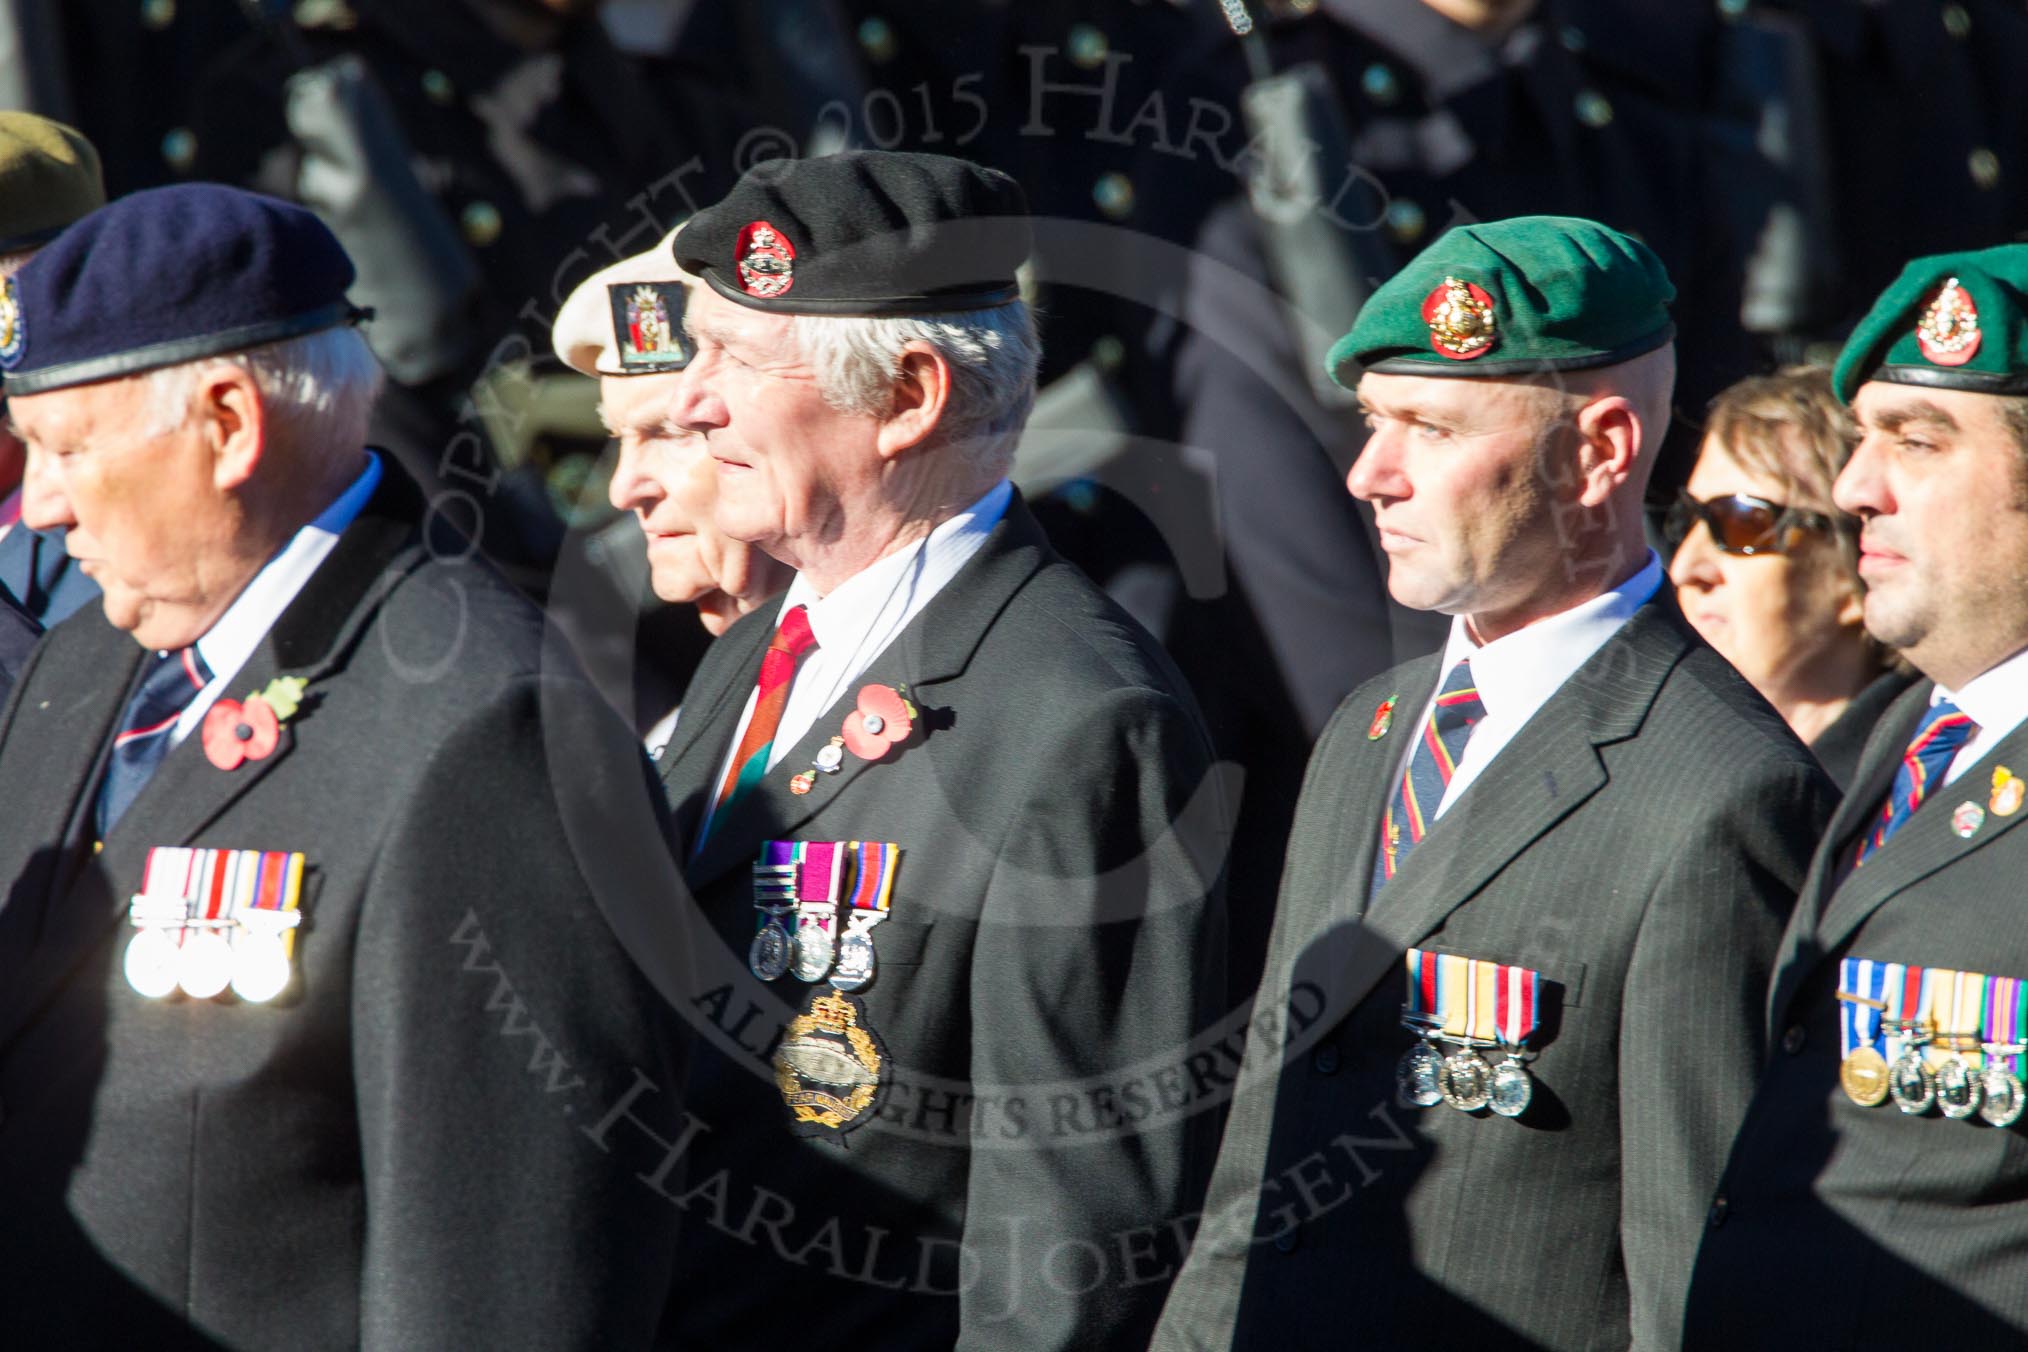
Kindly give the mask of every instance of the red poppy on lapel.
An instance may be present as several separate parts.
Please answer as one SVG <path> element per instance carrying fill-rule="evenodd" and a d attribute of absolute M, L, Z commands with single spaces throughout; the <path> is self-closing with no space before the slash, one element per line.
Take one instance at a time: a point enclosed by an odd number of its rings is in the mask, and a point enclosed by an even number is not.
<path fill-rule="evenodd" d="M 261 760 L 272 754 L 278 745 L 281 723 L 274 710 L 261 695 L 252 695 L 244 703 L 226 698 L 218 700 L 207 713 L 202 724 L 201 738 L 208 759 L 217 768 L 231 772 L 248 760 Z"/>
<path fill-rule="evenodd" d="M 894 687 L 870 683 L 858 692 L 855 709 L 844 721 L 841 732 L 845 746 L 853 755 L 866 760 L 878 760 L 885 756 L 890 748 L 906 740 L 912 732 L 917 710 Z"/>

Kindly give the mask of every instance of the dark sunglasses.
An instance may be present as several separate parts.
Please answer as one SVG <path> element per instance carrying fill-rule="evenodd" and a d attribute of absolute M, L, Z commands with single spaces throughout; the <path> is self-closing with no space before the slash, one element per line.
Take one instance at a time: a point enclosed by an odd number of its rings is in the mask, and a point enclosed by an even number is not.
<path fill-rule="evenodd" d="M 1828 533 L 1834 525 L 1830 517 L 1820 513 L 1790 507 L 1753 496 L 1734 494 L 1701 501 L 1680 490 L 1677 500 L 1668 510 L 1664 523 L 1664 536 L 1672 548 L 1679 547 L 1700 520 L 1707 526 L 1714 545 L 1724 553 L 1749 556 L 1761 553 L 1786 553 L 1791 544 L 1790 532 L 1796 528 Z"/>

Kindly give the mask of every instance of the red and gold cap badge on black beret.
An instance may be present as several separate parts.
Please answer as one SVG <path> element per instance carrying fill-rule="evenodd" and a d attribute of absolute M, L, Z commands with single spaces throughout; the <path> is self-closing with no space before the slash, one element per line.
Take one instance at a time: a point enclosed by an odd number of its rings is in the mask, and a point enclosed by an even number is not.
<path fill-rule="evenodd" d="M 1934 364 L 1951 367 L 1961 366 L 1970 361 L 1980 348 L 1981 336 L 1978 313 L 1970 295 L 1953 275 L 1945 281 L 1925 308 L 1914 329 L 1922 356 Z"/>
<path fill-rule="evenodd" d="M 792 244 L 766 221 L 755 221 L 742 228 L 737 241 L 737 267 L 742 287 L 748 294 L 767 299 L 785 295 L 793 287 L 793 263 L 796 253 Z"/>
<path fill-rule="evenodd" d="M 1497 344 L 1498 336 L 1492 297 L 1478 286 L 1447 275 L 1443 284 L 1435 288 L 1426 296 L 1421 308 L 1422 315 L 1429 328 L 1431 347 L 1441 355 L 1454 360 L 1470 360 L 1482 356 Z"/>

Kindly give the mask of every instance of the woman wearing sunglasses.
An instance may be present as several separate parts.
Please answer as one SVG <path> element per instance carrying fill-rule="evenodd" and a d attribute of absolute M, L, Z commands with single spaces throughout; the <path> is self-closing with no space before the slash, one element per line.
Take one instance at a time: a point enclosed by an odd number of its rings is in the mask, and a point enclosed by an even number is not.
<path fill-rule="evenodd" d="M 1871 725 L 1912 677 L 1864 631 L 1856 545 L 1857 523 L 1831 506 L 1831 488 L 1852 447 L 1848 415 L 1833 395 L 1826 370 L 1798 367 L 1739 382 L 1720 394 L 1710 408 L 1699 459 L 1666 520 L 1665 535 L 1675 549 L 1670 574 L 1681 608 L 1694 627 L 1769 700 L 1842 788 L 1847 784 Z"/>

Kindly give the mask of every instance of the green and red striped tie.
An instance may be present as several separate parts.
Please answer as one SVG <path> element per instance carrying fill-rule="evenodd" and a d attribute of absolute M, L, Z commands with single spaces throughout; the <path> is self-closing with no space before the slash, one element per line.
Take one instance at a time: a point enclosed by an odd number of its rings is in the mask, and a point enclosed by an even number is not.
<path fill-rule="evenodd" d="M 799 604 L 785 611 L 761 660 L 753 711 L 727 770 L 696 848 L 700 849 L 710 829 L 740 796 L 760 781 L 766 772 L 771 746 L 778 729 L 798 662 L 816 643 L 805 606 Z"/>
<path fill-rule="evenodd" d="M 1485 714 L 1467 659 L 1453 667 L 1439 692 L 1429 719 L 1425 722 L 1404 775 L 1382 818 L 1380 846 L 1371 882 L 1372 894 L 1392 879 L 1431 826 L 1475 725 Z"/>

